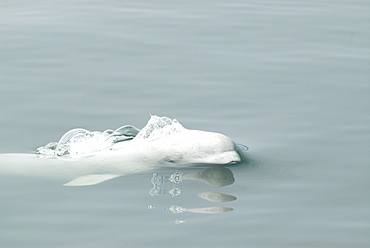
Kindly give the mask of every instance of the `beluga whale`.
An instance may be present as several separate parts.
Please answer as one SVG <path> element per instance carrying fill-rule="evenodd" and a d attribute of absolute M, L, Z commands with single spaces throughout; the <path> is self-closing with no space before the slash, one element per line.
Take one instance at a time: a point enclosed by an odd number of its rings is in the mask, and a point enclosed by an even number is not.
<path fill-rule="evenodd" d="M 18 175 L 60 179 L 65 181 L 64 186 L 84 186 L 97 184 L 124 175 L 143 172 L 160 167 L 181 167 L 206 164 L 215 165 L 223 165 L 239 163 L 241 159 L 239 152 L 246 147 L 240 147 L 230 138 L 223 134 L 212 132 L 186 129 L 176 120 L 164 116 L 162 117 L 151 115 L 150 121 L 140 130 L 130 125 L 123 126 L 115 130 L 91 131 L 80 128 L 73 129 L 65 133 L 58 142 L 52 142 L 38 148 L 35 154 L 10 153 L 6 154 L 0 154 L 0 178 L 5 175 Z"/>

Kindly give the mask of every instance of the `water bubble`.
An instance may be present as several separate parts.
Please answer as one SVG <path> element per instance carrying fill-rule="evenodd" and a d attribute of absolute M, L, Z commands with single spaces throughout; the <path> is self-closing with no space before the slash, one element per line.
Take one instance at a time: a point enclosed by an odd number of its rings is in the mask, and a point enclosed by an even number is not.
<path fill-rule="evenodd" d="M 70 155 L 71 145 L 72 142 L 77 141 L 78 136 L 79 137 L 83 137 L 91 135 L 89 134 L 91 133 L 87 130 L 79 128 L 75 129 L 73 129 L 65 133 L 59 141 L 56 147 L 55 152 L 57 156 L 66 156 Z"/>
<path fill-rule="evenodd" d="M 55 153 L 55 152 L 58 142 L 51 142 L 46 145 L 38 148 L 37 147 L 36 153 L 46 157 L 53 157 Z"/>
<path fill-rule="evenodd" d="M 112 135 L 117 136 L 121 136 L 134 137 L 141 131 L 135 127 L 131 125 L 125 125 L 115 130 L 112 134 Z"/>
<path fill-rule="evenodd" d="M 185 129 L 184 128 L 177 120 L 168 118 L 169 117 L 160 117 L 153 115 L 152 115 L 146 126 L 137 134 L 135 138 L 138 139 L 147 139 L 152 140 L 157 139 L 176 133 L 180 132 Z"/>

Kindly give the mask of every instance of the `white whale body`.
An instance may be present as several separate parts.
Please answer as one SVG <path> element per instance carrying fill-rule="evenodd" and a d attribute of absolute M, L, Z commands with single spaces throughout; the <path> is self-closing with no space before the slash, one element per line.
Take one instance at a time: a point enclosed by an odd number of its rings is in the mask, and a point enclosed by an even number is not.
<path fill-rule="evenodd" d="M 97 184 L 123 175 L 142 172 L 161 166 L 185 166 L 197 164 L 233 164 L 241 161 L 238 151 L 238 146 L 228 137 L 222 134 L 196 130 L 189 130 L 185 128 L 178 122 L 165 117 L 152 116 L 147 125 L 141 131 L 131 126 L 125 126 L 115 131 L 109 130 L 102 132 L 90 132 L 84 129 L 75 129 L 68 132 L 57 142 L 53 142 L 38 149 L 38 154 L 0 154 L 0 177 L 4 175 L 19 175 L 61 179 L 65 180 L 65 186 L 80 186 Z"/>

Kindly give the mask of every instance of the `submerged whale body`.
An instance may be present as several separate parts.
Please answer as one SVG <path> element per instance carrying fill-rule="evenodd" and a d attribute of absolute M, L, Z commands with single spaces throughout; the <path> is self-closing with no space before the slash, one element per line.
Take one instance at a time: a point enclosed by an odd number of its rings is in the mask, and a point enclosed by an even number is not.
<path fill-rule="evenodd" d="M 93 132 L 83 129 L 74 129 L 68 132 L 57 142 L 53 142 L 37 149 L 37 154 L 0 154 L 0 175 L 9 174 L 63 179 L 70 181 L 65 186 L 80 186 L 97 184 L 126 174 L 141 172 L 160 166 L 170 166 L 177 167 L 198 164 L 233 164 L 241 161 L 238 151 L 238 146 L 228 137 L 222 134 L 196 130 L 189 130 L 183 127 L 178 121 L 165 117 L 152 116 L 144 128 L 140 130 L 132 126 L 124 126 L 116 130 L 107 130 L 103 132 Z"/>

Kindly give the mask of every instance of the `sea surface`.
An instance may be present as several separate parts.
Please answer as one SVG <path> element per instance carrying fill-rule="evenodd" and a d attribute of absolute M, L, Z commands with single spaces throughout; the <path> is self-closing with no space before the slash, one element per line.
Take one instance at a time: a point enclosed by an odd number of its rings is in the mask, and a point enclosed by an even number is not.
<path fill-rule="evenodd" d="M 59 139 L 68 130 L 78 127 L 94 130 L 115 129 L 128 123 L 142 129 L 153 114 L 177 119 L 186 128 L 223 133 L 239 143 L 250 147 L 242 164 L 227 166 L 236 180 L 229 186 L 215 187 L 199 180 L 184 180 L 178 184 L 166 182 L 159 186 L 164 194 L 153 194 L 152 173 L 168 177 L 177 170 L 184 174 L 198 173 L 199 168 L 167 168 L 121 177 L 90 187 L 66 187 L 52 180 L 0 175 L 0 246 L 8 248 L 23 247 L 29 248 L 161 247 L 343 248 L 370 248 L 370 2 L 365 0 L 261 1 L 223 0 L 203 1 L 128 0 L 4 1 L 0 2 L 0 153 L 34 153 L 38 147 Z M 205 192 L 215 192 L 237 197 L 234 201 L 212 202 L 197 195 Z"/>

